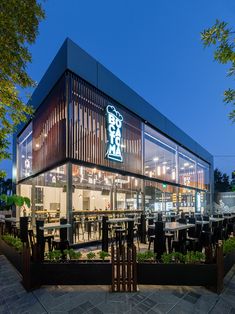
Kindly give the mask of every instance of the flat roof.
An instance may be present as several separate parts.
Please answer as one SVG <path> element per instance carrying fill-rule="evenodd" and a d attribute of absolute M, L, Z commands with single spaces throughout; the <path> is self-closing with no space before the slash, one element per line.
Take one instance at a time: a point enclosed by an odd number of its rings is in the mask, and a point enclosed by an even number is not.
<path fill-rule="evenodd" d="M 115 100 L 128 109 L 136 114 L 142 119 L 171 138 L 176 141 L 181 145 L 213 165 L 213 156 L 199 144 L 183 131 L 179 128 L 139 95 L 116 76 L 76 44 L 71 39 L 67 38 L 64 42 L 39 83 L 32 96 L 30 102 L 34 106 L 35 110 L 43 101 L 49 93 L 55 84 L 65 71 L 69 70 L 85 80 L 92 85 Z"/>

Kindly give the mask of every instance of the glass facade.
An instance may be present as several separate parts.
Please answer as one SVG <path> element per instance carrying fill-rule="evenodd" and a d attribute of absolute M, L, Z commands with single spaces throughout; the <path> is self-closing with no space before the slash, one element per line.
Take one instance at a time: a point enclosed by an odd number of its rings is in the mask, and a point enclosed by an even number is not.
<path fill-rule="evenodd" d="M 66 164 L 46 172 L 35 177 L 24 181 L 18 185 L 18 193 L 23 196 L 30 198 L 31 202 L 31 208 L 27 209 L 27 213 L 31 216 L 33 220 L 36 218 L 45 218 L 47 222 L 54 222 L 59 221 L 60 218 L 67 216 L 66 193 L 67 182 L 66 173 Z"/>
<path fill-rule="evenodd" d="M 56 221 L 60 218 L 65 217 L 71 222 L 71 217 L 102 214 L 109 213 L 136 212 L 145 210 L 146 212 L 165 211 L 203 212 L 210 210 L 210 176 L 211 170 L 209 164 L 148 125 L 139 118 L 106 95 L 73 74 L 67 72 L 60 80 L 36 112 L 33 120 L 17 138 L 17 170 L 18 190 L 21 195 L 29 197 L 32 201 L 32 205 L 29 211 L 33 218 L 43 217 L 49 221 Z M 111 161 L 106 157 L 107 133 L 107 121 L 106 110 L 107 106 L 111 106 L 123 116 L 120 144 L 123 162 Z"/>
<path fill-rule="evenodd" d="M 144 159 L 144 174 L 151 178 L 155 178 L 171 182 L 177 182 L 177 148 L 176 144 L 162 135 L 158 132 L 147 126 L 145 126 L 144 139 L 144 150 L 145 154 Z"/>
<path fill-rule="evenodd" d="M 30 123 L 18 138 L 17 141 L 17 174 L 18 180 L 20 180 L 28 177 L 32 175 L 32 123 Z"/>
<path fill-rule="evenodd" d="M 76 211 L 96 211 L 119 210 L 141 210 L 142 197 L 141 190 L 141 180 L 134 177 L 120 175 L 120 174 L 99 170 L 95 168 L 90 168 L 82 166 L 73 165 L 72 169 L 73 187 L 73 209 Z"/>

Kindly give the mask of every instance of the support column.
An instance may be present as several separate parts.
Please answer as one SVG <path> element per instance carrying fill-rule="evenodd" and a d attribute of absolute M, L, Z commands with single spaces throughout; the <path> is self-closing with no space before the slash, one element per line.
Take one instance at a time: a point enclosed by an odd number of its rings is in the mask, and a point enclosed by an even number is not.
<path fill-rule="evenodd" d="M 68 239 L 71 244 L 73 243 L 73 222 L 72 203 L 72 163 L 70 162 L 66 164 L 67 176 L 67 182 L 66 207 L 66 217 L 69 224 L 71 224 L 71 228 L 68 228 Z"/>

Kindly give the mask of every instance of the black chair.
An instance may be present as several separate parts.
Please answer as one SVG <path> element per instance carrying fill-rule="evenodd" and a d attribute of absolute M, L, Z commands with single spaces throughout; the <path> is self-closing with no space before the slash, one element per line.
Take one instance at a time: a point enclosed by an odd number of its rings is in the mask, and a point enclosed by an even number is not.
<path fill-rule="evenodd" d="M 178 222 L 182 224 L 187 224 L 187 219 L 185 218 L 180 218 L 179 217 Z"/>
<path fill-rule="evenodd" d="M 123 245 L 125 240 L 126 234 L 126 229 L 120 228 L 119 228 L 115 230 L 115 236 L 116 248 L 118 245 L 120 249 Z"/>
<path fill-rule="evenodd" d="M 152 229 L 148 228 L 148 233 L 147 233 L 149 245 L 148 246 L 148 250 L 150 250 L 151 244 L 152 243 L 154 242 L 155 236 L 155 230 L 151 228 Z"/>
<path fill-rule="evenodd" d="M 195 214 L 195 217 L 197 221 L 202 221 L 202 217 L 201 214 Z"/>
<path fill-rule="evenodd" d="M 167 242 L 168 253 L 171 253 L 172 251 L 172 242 L 174 238 L 174 234 L 169 232 L 166 232 L 165 234 L 166 244 Z"/>
<path fill-rule="evenodd" d="M 196 223 L 196 219 L 193 217 L 189 217 L 188 219 L 188 223 L 191 224 L 195 224 Z"/>
<path fill-rule="evenodd" d="M 60 228 L 60 239 L 57 240 L 55 239 L 52 240 L 52 250 L 54 249 L 61 250 L 62 253 L 64 249 L 69 249 L 69 241 L 67 239 L 67 228 Z M 60 224 L 63 225 L 63 224 L 67 224 L 67 219 L 63 218 L 60 219 Z"/>
<path fill-rule="evenodd" d="M 172 243 L 172 249 L 175 249 L 175 251 L 180 252 L 183 254 L 187 253 L 186 252 L 186 244 L 187 234 L 187 230 L 185 229 L 181 230 L 179 230 L 178 234 L 178 238 L 177 240 L 173 240 Z"/>
<path fill-rule="evenodd" d="M 186 241 L 186 247 L 191 251 L 196 251 L 198 248 L 199 238 L 197 237 L 196 226 L 194 227 L 192 227 L 188 229 Z"/>

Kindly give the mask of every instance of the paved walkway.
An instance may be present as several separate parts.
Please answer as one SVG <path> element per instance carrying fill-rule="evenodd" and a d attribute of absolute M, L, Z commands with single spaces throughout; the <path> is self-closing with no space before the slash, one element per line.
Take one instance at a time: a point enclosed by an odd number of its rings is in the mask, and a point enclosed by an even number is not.
<path fill-rule="evenodd" d="M 33 314 L 42 313 L 63 314 L 61 313 L 80 314 L 87 313 L 92 314 L 111 313 L 146 313 L 150 314 L 157 313 L 178 313 L 199 313 L 224 314 L 228 313 L 235 314 L 235 266 L 226 278 L 225 288 L 223 292 L 220 296 L 201 287 L 183 287 L 161 286 L 139 286 L 141 292 L 133 293 L 110 293 L 108 286 L 46 286 L 29 293 L 27 293 L 20 283 L 21 277 L 15 269 L 2 254 L 0 257 L 0 314 L 11 313 L 28 313 Z"/>

